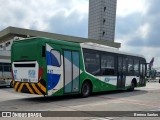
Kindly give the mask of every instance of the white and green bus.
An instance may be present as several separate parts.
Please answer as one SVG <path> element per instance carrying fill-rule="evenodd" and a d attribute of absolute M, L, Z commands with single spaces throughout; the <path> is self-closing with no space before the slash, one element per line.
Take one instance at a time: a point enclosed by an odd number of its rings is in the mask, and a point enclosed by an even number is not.
<path fill-rule="evenodd" d="M 67 42 L 67 41 L 35 37 L 37 38 L 29 38 L 21 40 L 16 40 L 13 42 L 11 56 L 12 68 L 14 83 L 14 87 L 15 91 L 19 92 L 35 94 L 50 96 L 58 96 L 74 94 L 80 94 L 84 97 L 88 97 L 91 93 L 104 91 L 123 90 L 134 90 L 135 87 L 142 87 L 146 86 L 146 82 L 145 78 L 146 74 L 146 61 L 144 57 L 140 55 L 121 52 L 117 49 L 112 48 L 102 45 L 91 43 L 81 43 Z"/>

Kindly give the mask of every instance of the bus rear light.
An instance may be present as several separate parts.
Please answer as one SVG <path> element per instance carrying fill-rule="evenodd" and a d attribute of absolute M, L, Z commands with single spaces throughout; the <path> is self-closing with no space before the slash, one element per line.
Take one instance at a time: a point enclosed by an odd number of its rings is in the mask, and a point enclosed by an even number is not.
<path fill-rule="evenodd" d="M 43 72 L 43 68 L 39 68 L 38 80 L 40 80 L 42 78 Z"/>

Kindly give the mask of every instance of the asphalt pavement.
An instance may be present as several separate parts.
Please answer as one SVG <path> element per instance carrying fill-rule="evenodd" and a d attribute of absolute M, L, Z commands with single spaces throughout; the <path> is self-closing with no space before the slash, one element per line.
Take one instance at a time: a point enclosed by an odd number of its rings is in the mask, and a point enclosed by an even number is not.
<path fill-rule="evenodd" d="M 132 92 L 122 91 L 117 91 L 98 93 L 94 94 L 91 96 L 87 98 L 81 98 L 81 97 L 77 95 L 73 96 L 51 97 L 47 97 L 36 95 L 20 93 L 15 92 L 12 88 L 4 87 L 0 87 L 0 111 L 15 111 L 19 112 L 27 111 L 38 112 L 42 111 L 46 112 L 48 111 L 51 113 L 47 113 L 51 116 L 54 116 L 55 114 L 59 117 L 47 117 L 47 119 L 71 119 L 76 120 L 74 119 L 91 120 L 124 120 L 128 119 L 130 120 L 135 119 L 146 120 L 146 117 L 141 116 L 141 117 L 136 116 L 134 117 L 126 117 L 134 114 L 130 114 L 130 112 L 134 112 L 135 115 L 143 115 L 141 111 L 143 111 L 152 112 L 160 111 L 160 83 L 156 82 L 148 82 L 146 87 L 138 88 L 134 89 L 136 90 Z M 157 117 L 153 116 L 149 117 L 147 116 L 148 120 L 156 119 L 160 119 L 160 116 Z M 23 119 L 21 118 L 9 118 L 12 119 Z M 59 112 L 53 112 L 51 111 L 61 111 Z M 44 118 L 36 118 L 40 120 Z M 63 118 L 66 116 L 71 116 L 69 117 Z M 32 118 L 27 118 L 30 119 L 34 119 Z M 75 111 L 73 112 L 69 112 L 71 111 Z M 134 111 L 138 111 L 137 113 Z M 112 115 L 114 116 L 110 116 L 110 114 Z M 113 113 L 110 112 L 113 111 Z M 145 112 L 144 115 L 146 114 Z"/>

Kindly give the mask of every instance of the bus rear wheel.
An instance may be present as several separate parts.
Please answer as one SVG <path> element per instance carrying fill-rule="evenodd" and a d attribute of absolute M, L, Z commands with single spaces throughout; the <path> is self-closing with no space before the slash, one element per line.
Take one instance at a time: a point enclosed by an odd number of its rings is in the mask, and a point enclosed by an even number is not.
<path fill-rule="evenodd" d="M 85 98 L 86 97 L 90 96 L 91 92 L 91 84 L 87 81 L 83 83 L 81 91 L 81 96 Z"/>

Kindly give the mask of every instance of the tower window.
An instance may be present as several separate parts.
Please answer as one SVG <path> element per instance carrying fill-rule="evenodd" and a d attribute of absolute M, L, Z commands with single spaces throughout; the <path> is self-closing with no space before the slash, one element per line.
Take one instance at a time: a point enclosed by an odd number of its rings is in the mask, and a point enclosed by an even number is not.
<path fill-rule="evenodd" d="M 103 20 L 103 24 L 105 24 L 106 20 L 104 18 Z"/>
<path fill-rule="evenodd" d="M 104 7 L 104 13 L 106 11 L 106 7 Z"/>
<path fill-rule="evenodd" d="M 104 37 L 105 33 L 104 30 L 102 34 Z"/>

